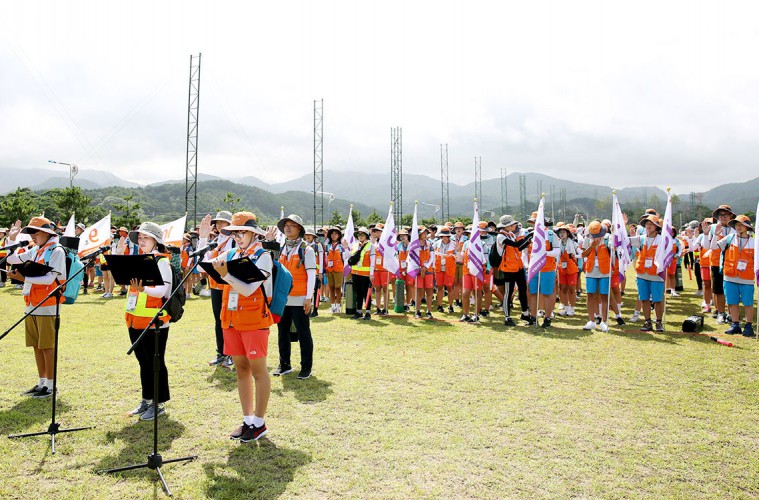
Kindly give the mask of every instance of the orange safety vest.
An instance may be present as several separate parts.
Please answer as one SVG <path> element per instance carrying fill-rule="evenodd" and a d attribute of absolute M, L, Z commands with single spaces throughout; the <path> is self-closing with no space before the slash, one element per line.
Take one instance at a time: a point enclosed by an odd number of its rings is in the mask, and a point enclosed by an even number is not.
<path fill-rule="evenodd" d="M 709 259 L 711 267 L 720 267 L 721 256 L 722 250 L 718 247 L 709 251 Z M 712 234 L 712 238 L 717 237 Z"/>
<path fill-rule="evenodd" d="M 150 325 L 151 321 L 158 309 L 162 307 L 164 303 L 164 297 L 153 297 L 143 292 L 139 292 L 130 285 L 127 294 L 138 293 L 137 308 L 135 311 L 125 311 L 125 317 L 127 326 L 134 329 L 145 329 Z M 158 318 L 162 325 L 169 321 L 170 317 L 165 310 Z M 162 254 L 155 254 L 160 261 L 163 258 L 169 258 L 169 256 Z"/>
<path fill-rule="evenodd" d="M 24 296 L 25 304 L 28 306 L 34 306 L 41 305 L 42 307 L 47 306 L 53 306 L 56 304 L 56 300 L 54 296 L 42 301 L 50 292 L 58 286 L 57 279 L 49 285 L 32 284 L 29 295 Z M 41 264 L 46 264 L 44 261 L 44 255 L 49 246 L 50 247 L 58 242 L 47 242 L 44 246 L 39 248 L 34 261 Z"/>
<path fill-rule="evenodd" d="M 754 273 L 754 253 L 753 238 L 749 237 L 745 247 L 740 248 L 737 234 L 731 238 L 732 241 L 725 251 L 723 267 L 724 276 L 746 280 L 753 282 L 755 278 Z"/>
<path fill-rule="evenodd" d="M 330 244 L 327 248 L 327 255 L 326 272 L 344 272 L 344 265 L 342 253 L 342 246 L 338 243 L 336 244 Z"/>
<path fill-rule="evenodd" d="M 218 258 L 220 254 L 220 247 L 226 246 L 227 240 L 223 241 L 225 242 L 219 244 L 216 248 L 211 251 L 211 260 Z M 209 285 L 210 289 L 223 290 L 223 285 L 216 282 L 212 277 L 208 276 Z M 230 236 L 226 238 L 232 238 Z M 217 237 L 221 238 L 222 236 Z"/>
<path fill-rule="evenodd" d="M 400 251 L 400 244 L 398 250 L 399 270 L 402 275 L 406 275 L 407 263 L 408 251 L 405 249 Z"/>
<path fill-rule="evenodd" d="M 507 246 L 504 245 L 504 249 L 501 262 L 499 269 L 500 271 L 508 273 L 516 272 L 524 268 L 521 256 L 521 252 L 517 247 Z M 519 236 L 516 241 L 521 241 L 525 237 Z"/>
<path fill-rule="evenodd" d="M 360 255 L 360 259 L 359 264 L 352 267 L 351 273 L 354 274 L 364 276 L 370 276 L 371 272 L 371 250 L 372 246 L 371 242 L 367 241 L 361 246 Z M 376 261 L 376 253 L 375 255 L 375 263 Z"/>
<path fill-rule="evenodd" d="M 304 252 L 303 251 L 304 258 L 307 247 L 303 242 L 299 242 L 298 247 L 289 258 L 282 252 L 279 258 L 280 263 L 286 267 L 289 270 L 293 277 L 293 283 L 291 291 L 289 295 L 295 297 L 308 296 L 307 285 L 308 279 L 305 267 L 305 263 L 301 261 L 298 248 L 303 248 Z"/>
<path fill-rule="evenodd" d="M 573 275 L 577 273 L 579 269 L 576 259 L 574 255 L 571 255 L 567 252 L 563 251 L 560 255 L 560 259 L 559 274 L 563 276 L 564 275 Z"/>
<path fill-rule="evenodd" d="M 386 271 L 386 270 L 383 265 L 383 255 L 378 244 L 379 243 L 374 243 L 375 247 L 376 247 L 375 258 L 375 272 L 380 271 Z"/>
<path fill-rule="evenodd" d="M 263 330 L 269 328 L 273 323 L 273 319 L 268 307 L 266 307 L 263 291 L 264 283 L 249 296 L 238 295 L 237 310 L 228 310 L 229 297 L 233 290 L 229 284 L 223 284 L 222 307 L 220 318 L 223 328 L 234 328 L 239 331 Z M 257 242 L 241 253 L 239 248 L 228 250 L 235 253 L 237 258 L 252 255 L 261 248 L 261 244 Z M 301 265 L 301 270 L 305 267 Z M 295 254 L 297 259 L 297 251 Z"/>
<path fill-rule="evenodd" d="M 426 271 L 430 270 L 424 265 L 430 260 L 431 253 L 430 246 L 425 240 L 425 246 L 420 248 L 419 254 L 420 260 L 420 269 L 424 269 Z"/>
<path fill-rule="evenodd" d="M 603 274 L 609 274 L 611 267 L 611 255 L 609 250 L 604 243 L 599 246 L 598 259 L 600 272 Z M 595 249 L 591 248 L 590 253 L 585 257 L 584 270 L 587 274 L 592 271 L 595 265 L 596 253 Z"/>
<path fill-rule="evenodd" d="M 445 271 L 444 271 L 447 276 L 455 276 L 456 269 L 455 250 L 456 245 L 450 245 L 450 242 L 448 246 L 449 247 L 443 255 L 436 253 L 434 267 L 436 272 L 443 272 L 442 266 L 443 264 L 443 259 L 445 259 Z"/>
<path fill-rule="evenodd" d="M 648 247 L 644 244 L 640 250 L 637 257 L 636 272 L 641 275 L 646 274 L 653 276 L 658 275 L 657 268 L 654 261 L 658 245 L 653 245 Z M 647 268 L 645 264 L 647 259 L 651 259 L 651 265 Z M 645 235 L 644 238 L 649 239 Z"/>

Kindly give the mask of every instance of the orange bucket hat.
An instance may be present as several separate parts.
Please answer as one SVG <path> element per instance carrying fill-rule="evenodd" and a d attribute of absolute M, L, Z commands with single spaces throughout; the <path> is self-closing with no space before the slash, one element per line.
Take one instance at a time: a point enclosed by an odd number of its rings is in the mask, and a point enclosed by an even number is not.
<path fill-rule="evenodd" d="M 35 232 L 40 231 L 53 235 L 56 235 L 55 226 L 50 220 L 44 217 L 40 216 L 38 217 L 33 217 L 30 221 L 28 225 L 21 229 L 21 233 L 27 234 L 31 234 Z"/>

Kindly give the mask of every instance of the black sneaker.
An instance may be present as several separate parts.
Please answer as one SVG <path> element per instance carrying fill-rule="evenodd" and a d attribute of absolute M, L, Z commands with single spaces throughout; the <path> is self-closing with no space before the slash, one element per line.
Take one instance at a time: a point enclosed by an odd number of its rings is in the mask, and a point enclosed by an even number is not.
<path fill-rule="evenodd" d="M 371 320 L 371 314 L 368 312 L 366 312 L 363 317 L 362 319 L 365 320 Z"/>
<path fill-rule="evenodd" d="M 382 315 L 382 310 L 379 308 L 377 308 L 375 312 L 375 314 L 379 316 Z"/>
<path fill-rule="evenodd" d="M 163 404 L 158 404 L 156 410 L 156 405 L 150 404 L 148 409 L 140 416 L 140 421 L 150 421 L 154 420 L 157 416 L 159 417 L 165 413 L 165 409 Z"/>
<path fill-rule="evenodd" d="M 620 316 L 616 318 L 616 321 L 619 326 L 625 325 L 626 324 L 624 320 L 624 319 Z"/>
<path fill-rule="evenodd" d="M 485 310 L 481 311 L 480 311 L 479 315 L 483 317 L 489 317 L 489 311 Z"/>
<path fill-rule="evenodd" d="M 755 335 L 753 328 L 752 323 L 746 323 L 744 327 L 742 335 L 745 337 L 749 338 L 753 338 Z"/>
<path fill-rule="evenodd" d="M 551 319 L 549 318 L 545 318 L 541 327 L 545 329 L 547 328 L 551 328 Z"/>
<path fill-rule="evenodd" d="M 297 379 L 303 380 L 307 379 L 311 377 L 311 370 L 300 369 L 302 370 L 297 374 Z"/>
<path fill-rule="evenodd" d="M 384 316 L 388 316 L 388 309 L 383 309 L 381 315 Z"/>
<path fill-rule="evenodd" d="M 355 320 L 363 318 L 360 312 L 361 311 L 356 311 L 356 313 L 350 318 Z"/>
<path fill-rule="evenodd" d="M 658 333 L 662 333 L 664 332 L 664 328 L 661 320 L 657 320 L 655 324 L 655 331 Z"/>
<path fill-rule="evenodd" d="M 409 303 L 410 308 L 411 307 L 415 307 L 416 303 L 415 305 L 415 300 L 412 299 Z"/>
<path fill-rule="evenodd" d="M 265 424 L 261 425 L 263 426 L 257 427 L 253 426 L 249 426 L 246 430 L 242 435 L 240 439 L 241 442 L 246 443 L 252 441 L 256 441 L 267 434 L 267 429 Z"/>
<path fill-rule="evenodd" d="M 230 439 L 234 440 L 238 440 L 253 426 L 250 426 L 244 422 L 243 422 L 241 426 L 236 429 L 236 430 L 229 435 Z"/>
<path fill-rule="evenodd" d="M 317 309 L 313 309 L 313 310 L 309 315 L 309 317 L 318 317 L 318 311 Z"/>
<path fill-rule="evenodd" d="M 459 320 L 459 322 L 470 322 L 471 319 L 469 315 L 464 314 Z"/>
<path fill-rule="evenodd" d="M 427 312 L 426 315 L 426 319 L 433 319 L 433 317 L 431 313 L 432 312 Z"/>
<path fill-rule="evenodd" d="M 47 398 L 53 395 L 53 391 L 46 386 L 44 386 L 40 388 L 39 387 L 38 391 L 31 395 L 32 398 L 41 399 Z"/>
<path fill-rule="evenodd" d="M 127 291 L 126 289 L 122 289 L 121 291 L 120 289 L 119 295 L 121 296 L 125 296 L 127 295 Z"/>
<path fill-rule="evenodd" d="M 741 328 L 739 323 L 733 322 L 730 327 L 725 333 L 733 335 L 734 334 L 741 334 L 742 332 Z"/>
<path fill-rule="evenodd" d="M 530 318 L 530 313 L 527 311 L 523 311 L 521 314 L 520 319 L 526 321 L 528 321 Z"/>
<path fill-rule="evenodd" d="M 279 376 L 290 373 L 294 370 L 289 366 L 284 366 L 284 367 L 280 365 L 279 367 L 275 369 L 272 373 L 273 376 Z"/>
<path fill-rule="evenodd" d="M 152 403 L 148 403 L 145 399 L 143 399 L 138 406 L 133 410 L 129 412 L 129 415 L 137 416 L 141 416 L 142 415 L 148 410 Z"/>
<path fill-rule="evenodd" d="M 600 316 L 596 316 L 595 319 L 596 324 L 598 325 L 602 322 L 602 318 Z"/>
<path fill-rule="evenodd" d="M 444 307 L 442 305 L 437 307 L 437 311 L 440 313 L 444 313 Z"/>
<path fill-rule="evenodd" d="M 454 313 L 454 308 L 451 306 L 449 306 L 448 309 L 448 313 Z"/>
<path fill-rule="evenodd" d="M 25 396 L 33 396 L 40 390 L 40 386 L 35 385 L 34 387 L 21 393 L 20 394 L 20 395 Z"/>
<path fill-rule="evenodd" d="M 405 305 L 404 308 L 404 312 L 409 313 L 407 312 L 411 312 L 410 311 L 409 305 Z"/>
<path fill-rule="evenodd" d="M 651 320 L 645 320 L 645 321 L 642 327 L 641 327 L 640 331 L 645 332 L 649 332 L 653 331 L 653 328 Z"/>
<path fill-rule="evenodd" d="M 512 319 L 509 317 L 507 317 L 504 322 L 504 326 L 509 327 L 515 327 L 516 325 L 516 324 L 513 319 Z"/>
<path fill-rule="evenodd" d="M 417 319 L 421 319 L 422 317 L 420 312 L 416 312 L 414 315 L 414 318 Z"/>
<path fill-rule="evenodd" d="M 218 355 L 207 363 L 211 366 L 216 366 L 221 365 L 224 361 L 226 357 L 225 355 L 221 354 L 216 354 Z"/>
<path fill-rule="evenodd" d="M 466 322 L 471 323 L 477 323 L 479 322 L 479 318 L 475 315 L 470 317 L 469 317 Z"/>
<path fill-rule="evenodd" d="M 532 316 L 528 316 L 530 317 L 525 321 L 527 321 L 527 325 L 525 326 L 535 326 L 536 322 L 536 318 Z"/>

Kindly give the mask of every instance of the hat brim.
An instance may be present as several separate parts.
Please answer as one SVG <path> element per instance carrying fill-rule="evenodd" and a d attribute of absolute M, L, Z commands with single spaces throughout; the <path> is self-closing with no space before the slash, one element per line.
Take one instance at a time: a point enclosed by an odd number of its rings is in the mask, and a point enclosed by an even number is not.
<path fill-rule="evenodd" d="M 598 239 L 603 237 L 607 234 L 607 230 L 606 228 L 602 226 L 600 231 L 596 234 L 590 234 L 591 238 L 596 239 Z"/>
<path fill-rule="evenodd" d="M 719 208 L 715 210 L 714 210 L 712 215 L 714 219 L 718 218 L 718 213 L 721 212 L 725 212 L 729 213 L 732 217 L 736 217 L 736 214 L 731 210 L 730 210 L 723 208 Z"/>
<path fill-rule="evenodd" d="M 165 244 L 162 238 L 157 238 L 154 234 L 138 229 L 129 232 L 128 237 L 133 244 L 138 244 L 138 235 L 143 234 L 152 238 L 156 241 L 158 245 L 165 248 Z"/>
<path fill-rule="evenodd" d="M 284 229 L 285 225 L 288 221 L 297 224 L 300 228 L 300 233 L 299 233 L 301 237 L 305 235 L 305 227 L 300 223 L 299 222 L 287 217 L 284 218 L 278 221 L 277 226 L 279 230 L 283 233 L 284 233 Z"/>
<path fill-rule="evenodd" d="M 754 228 L 752 224 L 740 221 L 736 219 L 733 219 L 728 222 L 729 227 L 735 228 L 735 225 L 739 223 L 745 226 L 750 231 L 754 231 Z"/>
<path fill-rule="evenodd" d="M 53 235 L 57 234 L 54 229 L 43 228 L 34 226 L 25 226 L 25 227 L 21 229 L 21 233 L 26 234 L 31 234 L 38 231 Z"/>
<path fill-rule="evenodd" d="M 360 234 L 363 234 L 368 238 L 372 237 L 369 231 L 367 231 L 358 230 L 354 232 L 354 238 L 358 238 L 359 233 Z"/>
<path fill-rule="evenodd" d="M 212 218 L 210 222 L 213 224 L 213 223 L 220 222 L 226 222 L 230 224 L 231 224 L 231 217 L 230 219 L 220 218 Z"/>
<path fill-rule="evenodd" d="M 238 231 L 247 231 L 252 232 L 261 236 L 266 236 L 266 232 L 259 227 L 247 226 L 237 226 L 229 225 L 219 231 L 225 236 L 229 236 L 231 232 Z"/>

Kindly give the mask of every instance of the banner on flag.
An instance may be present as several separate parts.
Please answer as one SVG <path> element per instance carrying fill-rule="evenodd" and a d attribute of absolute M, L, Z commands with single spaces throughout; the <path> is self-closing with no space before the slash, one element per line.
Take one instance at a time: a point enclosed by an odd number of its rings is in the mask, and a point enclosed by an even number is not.
<path fill-rule="evenodd" d="M 481 238 L 479 228 L 479 217 L 477 200 L 476 202 L 475 200 L 473 209 L 474 211 L 472 222 L 472 232 L 468 244 L 468 267 L 469 273 L 475 276 L 480 281 L 484 281 L 484 272 L 483 267 L 485 262 Z"/>
<path fill-rule="evenodd" d="M 279 230 L 278 226 L 276 226 L 275 237 L 275 241 L 281 246 L 279 247 L 283 247 L 285 244 L 286 237 L 285 237 L 284 233 Z M 280 220 L 284 219 L 285 216 L 284 211 L 284 206 L 281 206 L 280 213 Z"/>
<path fill-rule="evenodd" d="M 669 187 L 667 190 L 667 203 L 664 218 L 662 224 L 662 231 L 659 245 L 656 252 L 654 259 L 659 276 L 666 280 L 666 272 L 674 257 L 674 230 L 672 224 L 672 216 L 671 193 Z"/>
<path fill-rule="evenodd" d="M 418 202 L 415 202 L 412 224 L 412 229 L 407 254 L 407 275 L 414 279 L 419 273 L 421 268 L 420 253 L 421 249 L 420 246 L 417 213 Z"/>
<path fill-rule="evenodd" d="M 112 240 L 111 233 L 111 215 L 110 213 L 102 219 L 85 229 L 80 237 L 78 255 L 81 257 L 93 252 L 99 248 L 110 244 Z"/>
<path fill-rule="evenodd" d="M 397 233 L 394 221 L 393 210 L 393 204 L 391 203 L 386 221 L 379 240 L 379 251 L 382 256 L 383 267 L 392 274 L 397 275 L 400 270 L 400 265 L 395 251 L 397 243 Z"/>
<path fill-rule="evenodd" d="M 347 247 L 348 251 L 345 258 L 344 265 L 344 276 L 348 276 L 351 272 L 351 267 L 348 263 L 348 259 L 350 258 L 350 252 L 352 252 L 355 239 L 355 231 L 354 224 L 352 216 L 352 204 L 349 209 L 349 215 L 342 241 L 344 246 Z"/>
<path fill-rule="evenodd" d="M 75 230 L 76 225 L 75 220 L 75 215 L 73 212 L 69 220 L 62 236 L 67 237 L 76 237 Z"/>
<path fill-rule="evenodd" d="M 631 245 L 629 237 L 622 212 L 615 193 L 613 195 L 613 212 L 612 216 L 613 246 L 619 267 L 620 278 L 624 278 L 627 269 L 632 264 L 631 249 Z"/>
<path fill-rule="evenodd" d="M 182 246 L 186 223 L 186 219 L 187 215 L 185 215 L 176 220 L 159 226 L 163 233 L 163 238 L 165 245 L 180 247 Z"/>
<path fill-rule="evenodd" d="M 542 269 L 545 265 L 547 256 L 546 243 L 546 237 L 547 233 L 545 225 L 544 214 L 544 199 L 542 196 L 538 208 L 538 213 L 535 221 L 531 252 L 528 267 L 527 280 L 528 284 Z"/>

